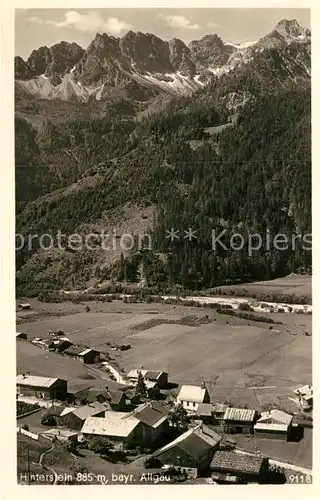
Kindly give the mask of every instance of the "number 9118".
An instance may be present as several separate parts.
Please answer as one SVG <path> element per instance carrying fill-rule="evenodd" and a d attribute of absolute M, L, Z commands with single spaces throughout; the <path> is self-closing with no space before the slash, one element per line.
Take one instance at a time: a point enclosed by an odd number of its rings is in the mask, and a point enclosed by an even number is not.
<path fill-rule="evenodd" d="M 292 474 L 290 475 L 289 476 L 289 482 L 292 484 L 310 484 L 312 483 L 312 479 L 311 475 L 295 474 L 297 475 Z"/>

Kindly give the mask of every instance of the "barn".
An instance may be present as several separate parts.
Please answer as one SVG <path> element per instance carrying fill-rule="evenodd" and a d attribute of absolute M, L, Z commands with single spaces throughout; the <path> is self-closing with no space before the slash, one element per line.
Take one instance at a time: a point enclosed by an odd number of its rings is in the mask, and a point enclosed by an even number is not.
<path fill-rule="evenodd" d="M 67 396 L 67 381 L 62 379 L 56 378 L 51 378 L 31 375 L 29 374 L 21 374 L 16 377 L 16 382 L 17 392 L 19 396 L 33 397 L 41 399 L 53 400 L 54 399 L 61 400 L 65 400 Z"/>

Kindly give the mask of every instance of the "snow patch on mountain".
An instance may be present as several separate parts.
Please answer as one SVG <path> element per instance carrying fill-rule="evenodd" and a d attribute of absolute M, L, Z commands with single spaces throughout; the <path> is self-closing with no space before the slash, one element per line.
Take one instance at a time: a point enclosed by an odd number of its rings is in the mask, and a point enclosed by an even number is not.
<path fill-rule="evenodd" d="M 237 43 L 227 42 L 225 45 L 231 46 L 236 48 L 237 49 L 244 49 L 254 45 L 259 41 L 257 40 L 255 41 L 250 41 L 241 43 Z"/>

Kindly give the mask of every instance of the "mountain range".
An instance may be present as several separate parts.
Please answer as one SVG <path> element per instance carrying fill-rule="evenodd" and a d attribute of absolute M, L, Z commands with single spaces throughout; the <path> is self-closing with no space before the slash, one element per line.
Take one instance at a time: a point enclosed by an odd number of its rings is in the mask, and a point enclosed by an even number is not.
<path fill-rule="evenodd" d="M 228 72 L 243 64 L 248 63 L 258 52 L 275 47 L 284 57 L 284 62 L 291 72 L 310 75 L 310 58 L 311 36 L 310 30 L 300 27 L 297 21 L 282 20 L 277 24 L 272 32 L 252 43 L 239 44 L 225 43 L 217 34 L 208 34 L 200 40 L 191 41 L 188 46 L 181 40 L 174 38 L 168 42 L 152 34 L 130 31 L 119 39 L 105 34 L 97 34 L 86 50 L 74 43 L 61 42 L 49 48 L 45 46 L 33 51 L 25 62 L 19 55 L 15 59 L 16 96 L 33 96 L 40 99 L 78 100 L 83 101 L 108 99 L 113 96 L 131 97 L 146 100 L 156 93 L 182 93 L 191 92 L 205 85 L 213 75 L 220 75 Z"/>
<path fill-rule="evenodd" d="M 135 239 L 146 232 L 152 236 L 152 250 L 136 248 L 124 252 L 118 245 L 111 251 L 99 247 L 95 250 L 62 248 L 41 249 L 35 242 L 31 248 L 25 245 L 17 251 L 17 295 L 30 295 L 44 289 L 57 290 L 128 283 L 168 292 L 178 285 L 187 289 L 202 289 L 236 281 L 264 280 L 311 269 L 311 252 L 298 245 L 283 251 L 262 248 L 250 255 L 245 251 L 219 249 L 212 251 L 211 230 L 241 233 L 246 241 L 249 233 L 302 234 L 311 233 L 311 33 L 293 20 L 281 20 L 271 32 L 257 41 L 240 45 L 224 42 L 213 33 L 187 45 L 179 39 L 164 41 L 154 35 L 129 32 L 120 39 L 98 33 L 87 49 L 65 42 L 33 51 L 28 59 L 15 58 L 15 90 L 16 231 L 27 240 L 30 234 L 96 234 L 98 241 L 100 231 L 132 234 Z M 196 231 L 197 239 L 172 241 L 165 236 L 171 227 L 183 234 L 190 227 Z"/>

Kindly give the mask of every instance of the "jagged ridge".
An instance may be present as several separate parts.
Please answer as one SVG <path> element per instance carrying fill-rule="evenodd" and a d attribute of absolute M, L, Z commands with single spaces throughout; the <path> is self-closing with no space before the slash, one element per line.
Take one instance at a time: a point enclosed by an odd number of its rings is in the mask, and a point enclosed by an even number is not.
<path fill-rule="evenodd" d="M 311 31 L 301 27 L 296 20 L 282 20 L 277 24 L 272 32 L 251 44 L 237 45 L 223 42 L 217 34 L 206 35 L 201 40 L 191 41 L 188 46 L 182 41 L 176 38 L 168 42 L 152 34 L 130 31 L 121 38 L 117 38 L 98 33 L 86 50 L 73 43 L 62 42 L 51 47 L 43 47 L 33 51 L 27 61 L 18 56 L 15 60 L 16 97 L 30 95 L 36 98 L 86 101 L 93 99 L 101 100 L 114 94 L 145 101 L 158 93 L 189 93 L 206 84 L 214 74 L 219 76 L 251 60 L 257 52 L 276 47 L 289 71 L 294 75 L 298 65 L 300 74 L 304 73 L 305 78 L 310 75 L 310 51 Z"/>

